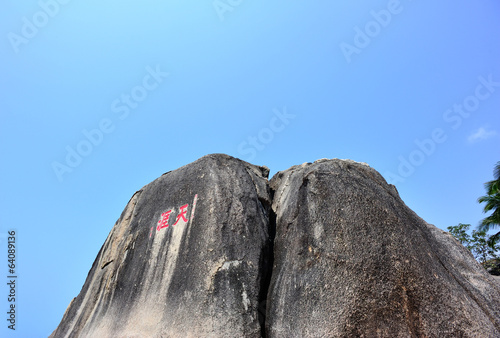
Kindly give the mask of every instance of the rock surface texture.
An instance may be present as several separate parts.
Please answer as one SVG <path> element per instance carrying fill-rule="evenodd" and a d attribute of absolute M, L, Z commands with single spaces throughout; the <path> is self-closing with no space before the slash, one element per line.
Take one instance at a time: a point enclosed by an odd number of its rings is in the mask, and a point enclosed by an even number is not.
<path fill-rule="evenodd" d="M 269 336 L 274 337 L 500 337 L 500 287 L 474 259 L 471 254 L 450 235 L 423 221 L 403 203 L 394 187 L 387 184 L 380 174 L 369 166 L 351 161 L 333 160 L 320 160 L 310 165 L 296 166 L 275 175 L 271 181 L 271 186 L 275 191 L 273 206 L 277 216 L 272 280 L 268 295 L 267 328 Z"/>
<path fill-rule="evenodd" d="M 323 160 L 292 167 L 267 180 L 269 170 L 222 154 L 212 154 L 164 175 L 134 194 L 100 250 L 80 293 L 70 304 L 52 337 L 381 337 L 500 337 L 500 286 L 451 235 L 423 221 L 401 201 L 394 186 L 387 184 L 380 174 L 367 165 L 347 160 Z"/>
<path fill-rule="evenodd" d="M 269 234 L 270 190 L 267 183 L 268 169 L 251 165 L 225 155 L 208 155 L 195 162 L 163 175 L 134 194 L 100 250 L 80 293 L 70 304 L 59 326 L 53 333 L 54 337 L 260 337 L 261 331 L 258 315 L 259 302 L 266 297 L 263 288 L 263 265 L 270 265 L 266 260 L 271 256 Z M 170 211 L 167 222 L 163 222 Z"/>

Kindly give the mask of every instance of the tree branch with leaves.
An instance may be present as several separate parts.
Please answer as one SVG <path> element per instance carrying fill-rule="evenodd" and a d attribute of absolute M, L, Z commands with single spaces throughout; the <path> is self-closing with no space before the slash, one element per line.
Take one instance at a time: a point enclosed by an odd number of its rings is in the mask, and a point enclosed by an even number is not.
<path fill-rule="evenodd" d="M 483 219 L 480 224 L 478 230 L 486 232 L 500 225 L 500 160 L 496 165 L 494 169 L 494 180 L 485 183 L 486 195 L 478 198 L 478 203 L 486 203 L 484 207 L 483 212 L 487 213 L 488 212 L 493 211 L 492 214 Z M 492 245 L 497 242 L 500 238 L 500 232 L 498 232 L 490 237 L 489 244 Z"/>
<path fill-rule="evenodd" d="M 484 230 L 480 231 L 474 230 L 472 231 L 471 236 L 468 232 L 471 225 L 469 224 L 463 224 L 461 223 L 456 226 L 450 226 L 446 229 L 464 246 L 471 251 L 476 260 L 482 264 L 489 260 L 498 258 L 497 251 L 500 251 L 500 246 L 496 244 L 490 245 L 489 243 L 490 237 Z"/>

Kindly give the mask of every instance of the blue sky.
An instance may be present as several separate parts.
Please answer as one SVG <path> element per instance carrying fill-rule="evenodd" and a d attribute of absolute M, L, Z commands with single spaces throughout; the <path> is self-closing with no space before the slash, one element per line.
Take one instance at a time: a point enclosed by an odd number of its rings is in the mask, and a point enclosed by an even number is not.
<path fill-rule="evenodd" d="M 443 229 L 461 222 L 476 225 L 484 215 L 476 199 L 484 193 L 483 183 L 491 179 L 493 167 L 500 158 L 500 34 L 500 3 L 494 0 L 472 1 L 311 1 L 122 1 L 41 0 L 5 3 L 0 15 L 1 100 L 0 153 L 3 164 L 0 168 L 0 234 L 2 258 L 7 261 L 6 235 L 9 228 L 17 231 L 17 319 L 15 335 L 8 329 L 5 319 L 0 318 L 2 336 L 45 337 L 55 329 L 71 299 L 78 294 L 100 247 L 133 193 L 162 174 L 193 161 L 206 154 L 221 152 L 271 168 L 271 173 L 321 158 L 346 158 L 368 163 L 396 185 L 405 203 L 427 221 Z M 8 295 L 6 262 L 0 273 L 0 294 Z M 8 312 L 7 298 L 1 297 L 0 313 Z"/>

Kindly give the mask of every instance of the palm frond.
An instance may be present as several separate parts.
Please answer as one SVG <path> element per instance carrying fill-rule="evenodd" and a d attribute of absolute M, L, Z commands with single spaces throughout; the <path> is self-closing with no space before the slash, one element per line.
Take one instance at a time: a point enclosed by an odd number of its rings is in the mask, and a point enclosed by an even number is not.
<path fill-rule="evenodd" d="M 484 186 L 485 189 L 487 194 L 490 195 L 496 194 L 500 192 L 500 181 L 498 180 L 493 180 L 485 183 Z"/>
<path fill-rule="evenodd" d="M 488 216 L 482 220 L 478 228 L 480 232 L 481 231 L 487 231 L 491 229 L 495 228 L 500 225 L 500 209 L 496 209 L 490 216 Z"/>
<path fill-rule="evenodd" d="M 495 209 L 500 208 L 500 195 L 496 195 L 494 196 L 483 196 L 479 198 L 478 197 L 478 202 L 481 203 L 486 203 L 486 204 L 483 209 L 483 212 L 487 212 L 493 209 Z"/>
<path fill-rule="evenodd" d="M 499 181 L 500 179 L 500 161 L 495 165 L 494 172 L 494 176 L 495 180 Z"/>
<path fill-rule="evenodd" d="M 495 227 L 500 225 L 500 161 L 494 166 L 494 180 L 486 182 L 484 186 L 487 194 L 478 198 L 478 203 L 485 203 L 483 210 L 484 213 L 488 212 L 493 210 L 493 213 L 482 220 L 478 228 L 481 231 L 487 231 L 491 228 L 495 228 Z M 500 232 L 494 235 L 496 239 L 500 239 Z"/>
<path fill-rule="evenodd" d="M 500 240 L 500 232 L 498 232 L 495 234 L 490 236 L 490 241 L 493 242 L 498 242 L 496 241 Z"/>

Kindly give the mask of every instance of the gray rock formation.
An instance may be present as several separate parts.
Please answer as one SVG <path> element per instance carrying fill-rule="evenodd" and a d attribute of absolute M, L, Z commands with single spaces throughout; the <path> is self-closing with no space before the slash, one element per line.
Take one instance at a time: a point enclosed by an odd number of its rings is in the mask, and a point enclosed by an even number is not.
<path fill-rule="evenodd" d="M 271 187 L 276 191 L 272 205 L 277 215 L 272 280 L 268 295 L 267 330 L 270 337 L 500 337 L 500 288 L 465 248 L 450 235 L 423 221 L 403 203 L 394 187 L 387 184 L 380 174 L 366 165 L 351 161 L 321 160 L 309 165 L 296 166 L 275 175 L 271 181 Z"/>
<path fill-rule="evenodd" d="M 366 165 L 346 160 L 321 160 L 279 172 L 268 182 L 268 168 L 255 166 L 226 155 L 217 154 L 208 156 L 164 175 L 144 187 L 133 196 L 103 245 L 78 296 L 70 304 L 52 337 L 340 337 L 349 336 L 372 337 L 479 337 L 500 337 L 500 285 L 477 263 L 469 252 L 450 235 L 423 221 L 402 202 L 395 188 L 387 183 L 377 172 Z"/>
<path fill-rule="evenodd" d="M 268 266 L 267 258 L 271 256 L 268 229 L 269 225 L 270 191 L 267 182 L 268 169 L 251 165 L 225 155 L 208 155 L 193 163 L 163 175 L 134 194 L 100 250 L 80 293 L 71 303 L 57 329 L 53 332 L 52 337 L 257 337 L 262 334 L 258 316 L 258 305 L 265 297 L 263 266 Z"/>

